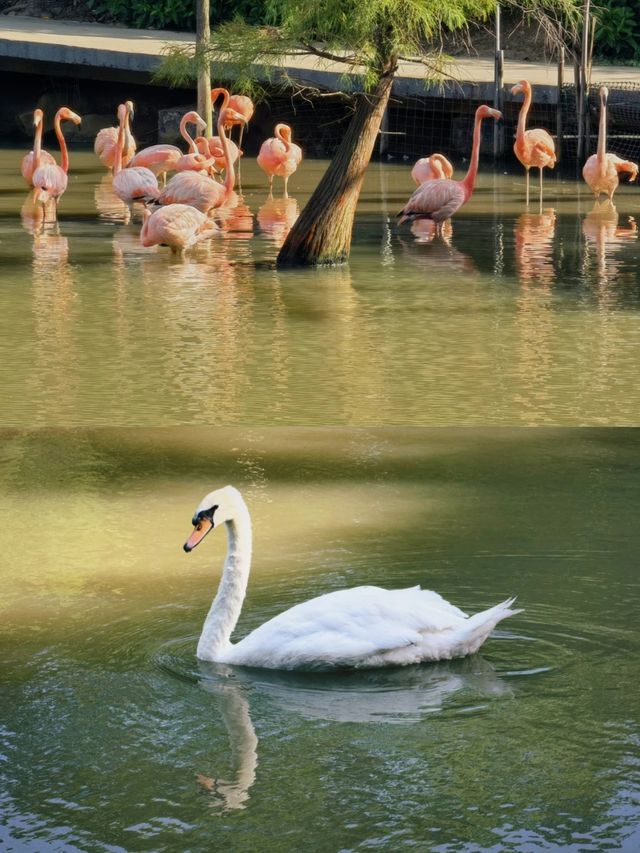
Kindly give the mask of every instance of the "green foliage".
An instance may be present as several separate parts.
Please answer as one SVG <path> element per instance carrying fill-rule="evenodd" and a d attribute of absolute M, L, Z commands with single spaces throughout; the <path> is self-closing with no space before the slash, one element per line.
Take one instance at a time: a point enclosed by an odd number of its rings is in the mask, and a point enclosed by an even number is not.
<path fill-rule="evenodd" d="M 594 52 L 605 59 L 621 61 L 634 61 L 640 63 L 640 17 L 638 13 L 638 0 L 600 0 L 599 6 L 596 10 L 596 24 Z"/>
<path fill-rule="evenodd" d="M 175 29 L 190 31 L 195 30 L 196 16 L 196 0 L 86 0 L 87 5 L 98 19 L 112 21 L 138 28 Z M 211 5 L 211 20 L 213 25 L 230 20 L 236 15 L 241 15 L 250 23 L 260 23 L 264 16 L 263 0 L 215 0 Z"/>

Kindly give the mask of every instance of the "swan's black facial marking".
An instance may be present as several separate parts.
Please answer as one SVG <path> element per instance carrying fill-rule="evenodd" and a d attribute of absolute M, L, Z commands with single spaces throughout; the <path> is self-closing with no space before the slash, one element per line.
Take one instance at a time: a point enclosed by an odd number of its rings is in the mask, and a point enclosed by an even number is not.
<path fill-rule="evenodd" d="M 215 524 L 214 519 L 214 512 L 218 509 L 218 505 L 214 505 L 214 506 L 208 509 L 202 510 L 194 515 L 192 521 L 193 525 L 196 527 L 200 524 L 203 519 L 205 519 L 210 522 L 212 526 Z"/>

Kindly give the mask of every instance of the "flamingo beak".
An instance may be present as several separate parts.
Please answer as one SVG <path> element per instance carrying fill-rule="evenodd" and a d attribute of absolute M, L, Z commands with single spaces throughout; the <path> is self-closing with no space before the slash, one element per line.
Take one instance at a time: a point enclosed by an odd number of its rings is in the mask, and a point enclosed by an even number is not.
<path fill-rule="evenodd" d="M 200 517 L 195 525 L 193 531 L 183 546 L 185 552 L 188 553 L 196 547 L 214 527 L 213 522 L 209 519 L 205 517 Z"/>
<path fill-rule="evenodd" d="M 522 90 L 520 84 L 516 84 L 510 90 L 512 95 L 517 95 L 517 94 L 521 93 Z"/>
<path fill-rule="evenodd" d="M 502 114 L 499 110 L 491 109 L 490 108 L 490 113 L 492 117 L 496 120 L 500 120 L 503 118 Z"/>

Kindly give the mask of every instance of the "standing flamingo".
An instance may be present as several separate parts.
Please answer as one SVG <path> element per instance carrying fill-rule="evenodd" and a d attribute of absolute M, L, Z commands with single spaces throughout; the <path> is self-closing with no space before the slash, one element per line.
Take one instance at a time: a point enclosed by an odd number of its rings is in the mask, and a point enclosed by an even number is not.
<path fill-rule="evenodd" d="M 405 206 L 398 215 L 400 224 L 418 219 L 431 219 L 436 222 L 438 233 L 442 232 L 442 223 L 456 213 L 459 208 L 467 202 L 473 193 L 478 167 L 481 136 L 481 126 L 483 119 L 490 117 L 499 121 L 502 117 L 501 112 L 482 104 L 476 111 L 474 126 L 471 158 L 466 176 L 460 182 L 449 179 L 428 180 L 416 189 Z"/>
<path fill-rule="evenodd" d="M 638 174 L 638 165 L 631 161 L 625 161 L 616 155 L 606 152 L 607 142 L 607 118 L 606 114 L 608 91 L 607 87 L 601 87 L 599 91 L 601 109 L 600 114 L 598 142 L 596 154 L 589 157 L 583 168 L 583 175 L 584 179 L 594 193 L 598 203 L 601 192 L 608 196 L 610 202 L 613 203 L 613 195 L 619 185 L 619 172 L 631 172 L 630 180 L 634 181 Z"/>
<path fill-rule="evenodd" d="M 54 119 L 54 127 L 61 153 L 61 164 L 49 163 L 38 165 L 33 174 L 33 184 L 35 191 L 35 199 L 43 205 L 43 218 L 46 218 L 44 209 L 48 201 L 53 199 L 55 204 L 55 219 L 57 219 L 57 208 L 60 198 L 66 189 L 68 181 L 67 175 L 69 163 L 67 147 L 61 127 L 61 122 L 70 120 L 78 126 L 81 122 L 81 117 L 67 107 L 61 107 L 57 112 Z"/>
<path fill-rule="evenodd" d="M 24 156 L 21 163 L 21 172 L 26 181 L 29 186 L 33 186 L 33 175 L 38 166 L 47 164 L 52 165 L 56 162 L 54 158 L 49 152 L 42 150 L 41 146 L 44 116 L 42 110 L 38 108 L 34 110 L 33 122 L 35 129 L 34 142 L 34 146 L 33 150 Z"/>
<path fill-rule="evenodd" d="M 130 215 L 132 214 L 134 202 L 146 200 L 157 197 L 159 192 L 157 179 L 154 173 L 146 167 L 130 165 L 122 169 L 122 157 L 126 143 L 125 130 L 128 110 L 126 104 L 121 104 L 118 109 L 118 115 L 120 122 L 118 136 L 118 144 L 113 169 L 114 175 L 112 185 L 113 192 L 128 206 Z"/>
<path fill-rule="evenodd" d="M 514 146 L 514 152 L 526 171 L 526 204 L 529 204 L 529 169 L 535 167 L 539 169 L 540 181 L 540 204 L 542 204 L 542 189 L 543 175 L 542 171 L 544 167 L 554 168 L 556 161 L 555 147 L 553 139 L 547 131 L 539 128 L 526 130 L 526 122 L 532 99 L 532 91 L 530 83 L 526 80 L 520 80 L 511 90 L 512 96 L 524 92 L 524 100 L 519 115 Z"/>
<path fill-rule="evenodd" d="M 94 151 L 104 165 L 110 170 L 112 170 L 115 162 L 116 152 L 118 145 L 118 127 L 110 127 L 99 130 L 94 143 Z M 129 100 L 124 103 L 127 109 L 127 119 L 125 129 L 125 141 L 124 150 L 122 154 L 122 166 L 126 166 L 135 154 L 137 145 L 129 127 L 129 120 L 133 120 L 134 114 L 134 106 L 132 101 Z"/>
<path fill-rule="evenodd" d="M 176 163 L 183 157 L 182 151 L 176 146 L 168 144 L 156 144 L 143 149 L 134 156 L 128 165 L 136 167 L 144 167 L 150 170 L 156 175 L 163 175 L 163 184 L 166 184 L 166 172 L 175 170 Z M 184 139 L 190 144 L 192 140 L 186 133 L 186 124 L 191 119 L 184 120 L 191 114 L 187 113 L 182 119 L 180 125 L 180 132 Z"/>
<path fill-rule="evenodd" d="M 255 108 L 253 102 L 249 97 L 242 95 L 231 95 L 229 101 L 228 108 L 243 117 L 244 121 L 235 120 L 228 118 L 225 126 L 230 132 L 230 137 L 233 126 L 240 125 L 240 132 L 238 146 L 240 149 L 242 145 L 242 139 L 245 128 L 253 116 Z"/>
<path fill-rule="evenodd" d="M 185 172 L 177 174 L 169 181 L 156 200 L 161 204 L 190 204 L 205 213 L 226 203 L 232 198 L 235 179 L 234 167 L 230 155 L 229 143 L 224 128 L 224 124 L 229 118 L 240 119 L 239 114 L 228 110 L 229 92 L 224 89 L 224 100 L 218 116 L 218 129 L 225 158 L 225 179 L 223 184 L 196 172 Z"/>
<path fill-rule="evenodd" d="M 172 252 L 181 254 L 187 249 L 217 233 L 219 229 L 216 224 L 203 213 L 190 205 L 180 204 L 171 204 L 160 208 L 151 213 L 146 209 L 143 215 L 144 219 L 140 239 L 143 246 L 165 245 L 170 247 Z"/>
<path fill-rule="evenodd" d="M 419 159 L 415 164 L 411 172 L 411 176 L 415 184 L 419 186 L 426 181 L 447 178 L 451 178 L 453 174 L 453 167 L 449 160 L 443 155 L 438 153 L 434 153 L 427 157 Z"/>
<path fill-rule="evenodd" d="M 289 178 L 297 169 L 302 159 L 302 149 L 292 141 L 292 132 L 290 126 L 284 123 L 280 123 L 275 126 L 274 137 L 264 140 L 257 158 L 257 163 L 269 177 L 269 189 L 271 194 L 273 186 L 273 179 L 276 175 L 284 178 L 284 196 L 288 197 L 287 187 Z"/>

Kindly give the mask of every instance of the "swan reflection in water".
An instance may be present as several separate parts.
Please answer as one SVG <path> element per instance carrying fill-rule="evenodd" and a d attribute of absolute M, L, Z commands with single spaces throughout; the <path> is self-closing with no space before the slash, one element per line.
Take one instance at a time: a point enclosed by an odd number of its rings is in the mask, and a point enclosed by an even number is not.
<path fill-rule="evenodd" d="M 260 230 L 266 235 L 278 246 L 283 243 L 289 231 L 299 216 L 299 207 L 296 199 L 292 197 L 282 197 L 274 198 L 270 196 L 258 210 L 257 219 Z"/>
<path fill-rule="evenodd" d="M 555 209 L 549 208 L 537 214 L 529 213 L 522 213 L 516 221 L 514 231 L 514 238 L 516 266 L 521 283 L 526 284 L 537 282 L 549 286 L 555 282 L 556 276 L 554 261 L 554 241 L 556 222 L 556 216 Z"/>
<path fill-rule="evenodd" d="M 582 225 L 582 231 L 586 241 L 587 247 L 591 246 L 595 247 L 596 261 L 596 268 L 600 282 L 607 284 L 610 278 L 617 278 L 621 271 L 621 263 L 611 257 L 616 251 L 632 240 L 636 240 L 638 236 L 636 220 L 631 216 L 627 216 L 627 223 L 623 226 L 619 226 L 619 215 L 615 206 L 608 201 L 601 205 L 596 203 L 594 207 L 584 219 Z"/>
<path fill-rule="evenodd" d="M 212 806 L 227 811 L 245 808 L 257 774 L 259 741 L 250 715 L 250 698 L 256 695 L 276 705 L 280 711 L 299 715 L 306 719 L 346 723 L 414 723 L 429 715 L 458 707 L 463 710 L 478 709 L 479 701 L 514 695 L 512 689 L 481 656 L 475 655 L 464 659 L 427 665 L 324 673 L 307 673 L 233 667 L 198 660 L 196 676 L 202 689 L 215 697 L 229 739 L 231 772 L 228 779 L 201 772 L 195 773 L 198 784 L 212 795 Z"/>

